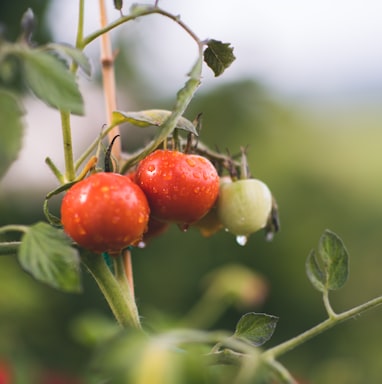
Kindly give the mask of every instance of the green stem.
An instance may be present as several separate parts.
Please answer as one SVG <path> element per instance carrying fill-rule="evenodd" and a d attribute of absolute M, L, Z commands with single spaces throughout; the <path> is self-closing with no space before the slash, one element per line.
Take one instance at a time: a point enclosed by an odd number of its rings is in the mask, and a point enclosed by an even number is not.
<path fill-rule="evenodd" d="M 135 19 L 139 17 L 146 16 L 152 14 L 159 14 L 166 17 L 171 19 L 183 28 L 191 37 L 194 40 L 199 44 L 200 40 L 190 28 L 180 20 L 179 16 L 174 15 L 159 8 L 155 7 L 147 7 L 130 15 L 121 17 L 108 25 L 104 27 L 84 38 L 79 48 L 83 48 L 85 47 L 100 36 L 127 22 Z"/>
<path fill-rule="evenodd" d="M 84 22 L 84 0 L 79 0 L 79 7 L 78 20 L 77 27 L 76 46 L 77 48 L 81 49 L 83 40 Z"/>
<path fill-rule="evenodd" d="M 292 377 L 289 371 L 281 364 L 277 361 L 267 361 L 267 362 L 274 370 L 277 374 L 281 380 L 282 383 L 298 384 L 296 380 Z"/>
<path fill-rule="evenodd" d="M 18 251 L 18 249 L 21 243 L 16 241 L 14 242 L 0 242 L 0 255 L 17 255 Z"/>
<path fill-rule="evenodd" d="M 130 301 L 124 289 L 120 285 L 106 264 L 101 255 L 87 253 L 82 255 L 82 261 L 95 280 L 109 305 L 110 308 L 118 322 L 123 327 L 130 327 L 140 329 L 141 327 L 135 304 Z"/>
<path fill-rule="evenodd" d="M 48 156 L 45 160 L 45 162 L 48 166 L 52 172 L 56 177 L 60 183 L 60 184 L 64 184 L 65 183 L 65 179 L 61 172 L 58 168 Z"/>
<path fill-rule="evenodd" d="M 135 300 L 133 290 L 132 292 L 132 287 L 127 278 L 126 273 L 124 262 L 122 255 L 118 255 L 120 256 L 114 258 L 115 276 L 121 288 L 126 300 L 129 304 L 130 308 L 139 324 L 139 316 L 138 311 Z"/>
<path fill-rule="evenodd" d="M 291 350 L 307 341 L 321 333 L 329 329 L 338 324 L 354 317 L 368 310 L 376 307 L 382 304 L 382 295 L 365 303 L 355 307 L 347 311 L 337 314 L 332 313 L 332 317 L 330 317 L 324 321 L 312 328 L 295 337 L 268 350 L 263 353 L 263 357 L 270 360 L 273 360 Z"/>
<path fill-rule="evenodd" d="M 70 182 L 74 180 L 76 175 L 75 170 L 73 151 L 72 138 L 70 119 L 70 112 L 66 111 L 60 111 L 61 115 L 61 123 L 62 129 L 63 143 L 65 166 L 65 181 Z M 79 0 L 79 13 L 77 26 L 76 47 L 80 49 L 82 48 L 83 35 L 84 21 L 84 0 Z M 73 61 L 71 68 L 71 72 L 75 73 L 77 69 L 77 64 Z M 58 177 L 62 184 L 64 184 L 63 178 Z M 58 173 L 54 172 L 57 178 Z M 50 168 L 54 171 L 54 168 Z"/>
<path fill-rule="evenodd" d="M 24 233 L 28 231 L 28 227 L 23 225 L 8 225 L 0 227 L 0 234 L 8 232 L 22 232 Z"/>
<path fill-rule="evenodd" d="M 323 293 L 323 300 L 325 308 L 330 319 L 331 318 L 335 318 L 337 315 L 334 311 L 330 303 L 329 296 L 329 290 L 325 290 Z"/>
<path fill-rule="evenodd" d="M 63 145 L 65 165 L 65 177 L 68 182 L 75 180 L 75 172 L 73 152 L 72 142 L 72 138 L 70 122 L 70 113 L 66 111 L 60 111 L 61 117 L 62 134 L 63 140 Z"/>

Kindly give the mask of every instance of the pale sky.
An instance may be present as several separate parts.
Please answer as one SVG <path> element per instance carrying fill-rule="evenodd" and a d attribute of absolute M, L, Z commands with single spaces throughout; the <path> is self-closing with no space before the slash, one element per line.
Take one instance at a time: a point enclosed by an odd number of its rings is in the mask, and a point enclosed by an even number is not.
<path fill-rule="evenodd" d="M 382 0 L 257 0 L 161 0 L 159 6 L 181 16 L 182 20 L 187 23 L 200 38 L 212 38 L 232 43 L 237 60 L 221 79 L 229 80 L 246 75 L 264 82 L 277 90 L 293 94 L 299 93 L 316 94 L 345 91 L 349 88 L 382 87 Z M 126 35 L 133 36 L 141 41 L 142 49 L 138 54 L 143 71 L 154 81 L 161 80 L 158 88 L 179 87 L 178 78 L 182 78 L 192 64 L 195 56 L 195 48 L 192 41 L 172 22 L 159 16 L 153 16 L 128 24 L 123 31 Z M 53 19 L 56 39 L 73 44 L 75 31 L 67 26 L 73 25 L 77 12 L 77 0 L 56 0 L 52 8 L 52 15 L 61 15 Z M 98 26 L 98 1 L 87 0 L 88 13 L 87 26 L 89 32 Z M 117 18 L 119 14 L 111 7 L 113 1 L 109 1 L 110 6 L 109 19 Z M 212 76 L 206 68 L 204 72 L 208 85 Z M 133 2 L 124 0 L 124 7 L 127 11 Z"/>

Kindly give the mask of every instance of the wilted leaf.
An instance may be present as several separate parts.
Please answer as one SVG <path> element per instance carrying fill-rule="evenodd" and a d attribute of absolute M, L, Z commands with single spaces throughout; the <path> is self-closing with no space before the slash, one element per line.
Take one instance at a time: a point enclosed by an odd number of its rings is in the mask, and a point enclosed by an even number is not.
<path fill-rule="evenodd" d="M 145 110 L 137 112 L 132 112 L 114 111 L 113 113 L 112 120 L 113 124 L 119 124 L 127 122 L 139 127 L 161 126 L 171 114 L 171 111 L 165 110 L 154 109 L 152 110 Z M 195 127 L 192 122 L 187 119 L 181 116 L 178 120 L 175 128 L 185 130 L 194 134 L 198 135 Z"/>
<path fill-rule="evenodd" d="M 0 177 L 3 176 L 13 161 L 16 159 L 21 147 L 23 128 L 22 121 L 23 109 L 14 96 L 6 91 L 0 90 Z"/>
<path fill-rule="evenodd" d="M 84 72 L 87 76 L 91 76 L 91 66 L 88 57 L 80 50 L 72 46 L 65 44 L 50 43 L 43 47 L 49 50 L 52 50 L 65 57 L 68 57 L 74 61 Z"/>
<path fill-rule="evenodd" d="M 237 324 L 234 336 L 244 339 L 248 341 L 256 346 L 261 346 L 271 338 L 273 334 L 276 327 L 278 321 L 278 317 L 270 315 L 259 313 L 255 313 L 254 312 L 243 315 Z"/>
<path fill-rule="evenodd" d="M 70 245 L 70 241 L 62 230 L 55 228 L 44 222 L 40 222 L 30 227 L 26 233 L 22 237 L 18 255 L 18 259 L 22 267 L 36 279 L 58 289 L 69 292 L 79 292 L 81 289 L 80 270 L 79 266 L 80 262 L 78 252 Z"/>
<path fill-rule="evenodd" d="M 349 272 L 348 261 L 348 253 L 342 240 L 334 233 L 328 230 L 326 230 L 320 238 L 318 249 L 318 254 L 324 263 L 326 272 L 326 285 L 328 289 L 333 290 L 341 288 L 347 280 Z"/>
<path fill-rule="evenodd" d="M 75 81 L 75 77 L 61 61 L 57 58 L 48 53 L 29 49 L 25 49 L 19 54 L 23 61 L 23 65 L 26 79 L 29 86 L 36 95 L 47 104 L 60 110 L 69 111 L 74 114 L 80 115 L 84 114 L 82 97 Z"/>
<path fill-rule="evenodd" d="M 212 69 L 216 77 L 222 74 L 232 63 L 236 59 L 233 53 L 233 49 L 230 45 L 230 43 L 223 43 L 220 41 L 210 39 L 207 44 L 207 47 L 204 52 L 204 60 L 208 66 Z"/>
<path fill-rule="evenodd" d="M 323 292 L 325 291 L 325 279 L 326 281 L 325 273 L 318 264 L 316 257 L 316 254 L 314 250 L 312 250 L 307 259 L 306 264 L 306 272 L 309 279 L 315 288 L 320 291 Z"/>

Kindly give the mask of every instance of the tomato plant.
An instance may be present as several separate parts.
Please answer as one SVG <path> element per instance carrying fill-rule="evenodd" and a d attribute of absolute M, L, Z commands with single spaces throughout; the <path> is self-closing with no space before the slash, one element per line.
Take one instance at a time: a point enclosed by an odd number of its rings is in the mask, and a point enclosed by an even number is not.
<path fill-rule="evenodd" d="M 147 228 L 149 217 L 149 208 L 147 200 L 141 189 L 128 178 L 118 174 L 101 172 L 94 174 L 72 186 L 63 198 L 61 208 L 61 220 L 66 233 L 81 246 L 96 252 L 107 252 L 111 253 L 120 252 L 124 248 L 141 240 Z"/>
<path fill-rule="evenodd" d="M 185 154 L 178 151 L 166 150 L 157 150 L 148 156 L 140 162 L 137 169 L 136 178 L 137 183 L 142 189 L 146 195 L 151 209 L 152 216 L 159 220 L 175 222 L 181 225 L 188 225 L 197 221 L 207 214 L 214 204 L 217 198 L 219 189 L 219 177 L 216 170 L 210 161 L 206 158 L 198 155 L 190 154 Z"/>
<path fill-rule="evenodd" d="M 202 69 L 205 62 L 217 77 L 235 60 L 231 44 L 212 39 L 201 40 L 180 17 L 161 8 L 158 0 L 154 4 L 134 5 L 125 13 L 122 1 L 113 1 L 118 11 L 116 20 L 107 23 L 105 0 L 99 0 L 101 27 L 85 37 L 84 33 L 85 1 L 79 0 L 76 47 L 59 44 L 37 45 L 31 39 L 35 22 L 32 10 L 26 12 L 21 23 L 20 38 L 13 44 L 1 36 L 0 53 L 0 77 L 10 73 L 13 65 L 17 62 L 26 84 L 35 96 L 60 112 L 64 168 L 60 170 L 48 156 L 45 161 L 56 178 L 58 186 L 46 194 L 43 207 L 47 221 L 29 225 L 6 225 L 0 228 L 0 254 L 17 257 L 22 268 L 36 279 L 60 290 L 75 293 L 81 290 L 80 266 L 84 266 L 97 283 L 120 327 L 96 322 L 96 331 L 86 333 L 104 343 L 94 358 L 95 379 L 88 382 L 138 383 L 159 382 L 169 384 L 188 382 L 229 383 L 296 383 L 287 369 L 277 361 L 280 356 L 313 337 L 338 324 L 382 303 L 381 296 L 341 313 L 334 312 L 329 299 L 330 291 L 340 289 L 348 279 L 348 253 L 341 239 L 327 229 L 320 238 L 317 250 L 312 250 L 306 261 L 306 273 L 313 286 L 321 293 L 327 317 L 324 321 L 291 339 L 265 350 L 259 348 L 271 338 L 278 321 L 276 316 L 253 312 L 246 313 L 239 319 L 233 332 L 208 331 L 182 328 L 162 332 L 160 327 L 152 326 L 150 332 L 144 332 L 135 299 L 130 245 L 135 245 L 163 232 L 172 221 L 184 229 L 193 224 L 206 237 L 223 228 L 236 235 L 242 245 L 250 234 L 264 228 L 269 234 L 278 231 L 277 206 L 270 190 L 262 181 L 250 177 L 244 149 L 241 163 L 235 162 L 236 156 L 212 150 L 200 139 L 200 114 L 192 122 L 183 116 L 202 81 Z M 125 112 L 118 109 L 115 88 L 114 55 L 108 33 L 129 22 L 150 15 L 158 15 L 172 21 L 194 41 L 197 47 L 197 57 L 182 88 L 177 92 L 175 103 L 171 110 L 152 109 L 135 112 Z M 74 155 L 70 116 L 85 114 L 83 96 L 77 84 L 78 75 L 82 72 L 91 77 L 91 65 L 83 50 L 97 39 L 101 40 L 101 67 L 105 96 L 106 122 L 100 122 L 103 131 L 94 131 L 94 139 L 77 159 Z M 228 267 L 210 286 L 193 313 L 202 323 L 200 307 L 207 323 L 221 314 L 221 303 L 231 303 L 236 295 L 252 302 L 263 285 L 256 284 L 253 274 L 246 269 Z M 23 129 L 21 100 L 0 81 L 0 133 L 6 132 L 1 143 L 8 151 L 0 165 L 1 176 L 17 156 Z M 134 154 L 124 152 L 121 142 L 116 140 L 125 122 L 141 128 L 154 126 L 156 130 L 152 141 L 141 145 Z M 60 217 L 56 217 L 47 206 L 50 198 L 63 194 Z M 9 381 L 16 370 L 0 363 L 0 381 Z M 177 273 L 171 265 L 165 265 L 159 272 L 170 271 L 168 275 L 160 276 L 165 285 Z M 100 171 L 98 164 L 103 155 L 107 161 L 104 171 Z M 156 256 L 162 262 L 159 251 Z M 231 365 L 226 371 L 223 365 Z"/>

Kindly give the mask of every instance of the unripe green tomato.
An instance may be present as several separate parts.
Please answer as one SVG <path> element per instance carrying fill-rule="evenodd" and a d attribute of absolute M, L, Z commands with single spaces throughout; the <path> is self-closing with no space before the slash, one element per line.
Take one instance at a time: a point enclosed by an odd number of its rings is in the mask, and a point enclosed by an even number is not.
<path fill-rule="evenodd" d="M 255 179 L 244 179 L 228 183 L 223 183 L 220 188 L 217 204 L 217 211 L 220 221 L 227 230 L 237 236 L 247 236 L 265 227 L 272 208 L 272 195 L 266 184 L 259 180 Z"/>

